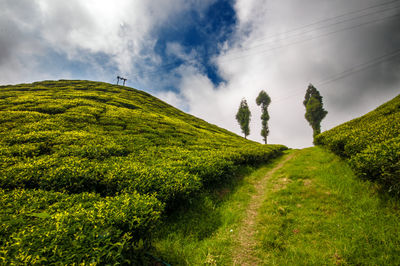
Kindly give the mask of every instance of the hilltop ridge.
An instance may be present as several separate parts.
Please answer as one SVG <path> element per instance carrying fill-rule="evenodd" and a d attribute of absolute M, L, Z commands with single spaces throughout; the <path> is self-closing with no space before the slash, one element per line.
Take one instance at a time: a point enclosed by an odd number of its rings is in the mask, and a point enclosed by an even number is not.
<path fill-rule="evenodd" d="M 248 140 L 179 110 L 144 92 L 135 89 L 98 82 L 59 80 L 9 86 L 0 86 L 0 201 L 2 206 L 0 240 L 5 257 L 1 260 L 10 263 L 78 262 L 83 263 L 94 261 L 99 263 L 135 261 L 139 253 L 134 250 L 148 241 L 153 229 L 167 212 L 206 188 L 221 184 L 234 177 L 239 166 L 264 162 L 279 155 L 286 147 L 279 145 L 264 145 Z"/>

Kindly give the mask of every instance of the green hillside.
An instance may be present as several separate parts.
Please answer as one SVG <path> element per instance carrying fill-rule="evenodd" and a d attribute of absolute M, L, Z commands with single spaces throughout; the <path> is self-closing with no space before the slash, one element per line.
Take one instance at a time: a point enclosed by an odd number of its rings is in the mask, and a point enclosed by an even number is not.
<path fill-rule="evenodd" d="M 316 143 L 327 147 L 332 151 L 341 156 L 348 159 L 351 165 L 358 175 L 366 179 L 376 181 L 382 185 L 384 189 L 395 194 L 400 194 L 400 95 L 363 116 L 338 126 L 317 136 Z"/>
<path fill-rule="evenodd" d="M 278 145 L 263 145 L 250 141 L 181 111 L 139 90 L 97 82 L 60 80 L 0 87 L 0 264 L 93 263 L 132 263 L 137 257 L 137 249 L 147 245 L 153 229 L 170 210 L 205 189 L 224 183 L 235 175 L 241 165 L 257 164 L 278 156 L 286 147 Z"/>

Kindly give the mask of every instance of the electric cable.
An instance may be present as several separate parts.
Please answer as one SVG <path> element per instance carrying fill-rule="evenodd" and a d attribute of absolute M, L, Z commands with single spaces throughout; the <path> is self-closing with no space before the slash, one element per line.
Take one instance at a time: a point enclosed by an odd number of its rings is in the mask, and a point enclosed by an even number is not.
<path fill-rule="evenodd" d="M 374 23 L 383 21 L 389 19 L 400 17 L 400 14 L 390 16 L 381 18 L 355 25 L 349 27 L 319 35 L 287 44 L 270 48 L 265 50 L 258 51 L 257 53 L 247 54 L 245 54 L 241 56 L 233 58 L 229 58 L 225 60 L 223 59 L 219 61 L 221 62 L 225 62 L 240 59 L 244 57 L 250 56 L 253 55 L 261 54 L 275 50 L 299 44 L 313 40 L 323 37 L 330 36 L 330 35 L 349 30 L 357 28 Z"/>
<path fill-rule="evenodd" d="M 393 11 L 393 9 L 400 8 L 400 6 L 395 6 L 397 7 L 391 7 L 381 10 L 371 13 L 364 14 L 360 16 L 336 22 L 332 24 L 324 25 L 321 26 L 316 28 L 312 28 L 308 30 L 300 32 L 297 32 L 296 35 L 289 36 L 285 36 L 284 38 L 279 39 L 279 41 L 285 40 L 291 38 L 304 35 L 304 34 L 311 33 L 314 31 L 318 30 L 337 25 L 351 21 L 359 19 L 363 17 L 367 17 L 373 15 L 379 14 L 380 13 L 389 11 Z M 265 42 L 255 45 L 241 49 L 240 54 L 244 51 L 251 50 L 265 45 L 270 43 L 277 42 L 274 40 L 275 41 Z"/>
<path fill-rule="evenodd" d="M 332 17 L 316 21 L 309 24 L 303 25 L 299 27 L 289 30 L 285 32 L 269 36 L 258 38 L 261 39 L 270 38 L 278 36 L 281 34 L 285 34 L 296 31 L 301 30 L 305 28 L 323 23 L 329 21 L 348 16 L 349 15 L 360 13 L 367 10 L 372 9 L 379 7 L 389 5 L 398 2 L 400 2 L 400 0 L 396 0 L 392 1 L 371 6 L 361 9 L 345 13 Z M 259 39 L 255 39 L 253 40 L 257 40 Z"/>
<path fill-rule="evenodd" d="M 238 57 L 230 58 L 223 59 L 219 61 L 221 63 L 229 61 L 237 60 L 248 56 L 255 55 L 268 52 L 279 49 L 292 46 L 298 44 L 317 39 L 318 38 L 324 37 L 341 32 L 351 30 L 356 28 L 390 19 L 396 18 L 400 16 L 400 13 L 395 15 L 387 16 L 355 25 L 326 33 L 314 36 L 310 38 L 305 39 L 296 41 L 291 43 L 270 48 L 265 50 L 258 51 L 257 53 L 245 54 Z M 189 59 L 187 60 L 181 60 L 178 62 L 174 62 L 160 66 L 157 70 L 151 71 L 145 71 L 133 73 L 130 77 L 138 77 L 141 73 L 141 75 L 146 74 L 156 74 L 182 64 L 185 63 L 199 61 L 196 59 Z"/>
<path fill-rule="evenodd" d="M 394 59 L 395 57 L 400 55 L 400 49 L 398 49 L 391 52 L 363 63 L 353 66 L 339 73 L 337 73 L 329 77 L 323 79 L 314 83 L 312 83 L 316 86 L 322 86 L 344 78 L 355 74 L 359 72 L 377 65 L 386 61 L 388 61 Z M 297 92 L 299 93 L 292 94 L 288 96 L 275 100 L 274 102 L 280 102 L 299 95 L 303 94 L 303 92 Z"/>

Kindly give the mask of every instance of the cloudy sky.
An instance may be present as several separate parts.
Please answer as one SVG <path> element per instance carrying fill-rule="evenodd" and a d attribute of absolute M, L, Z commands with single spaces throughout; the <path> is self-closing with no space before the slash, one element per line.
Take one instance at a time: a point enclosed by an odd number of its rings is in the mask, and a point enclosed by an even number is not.
<path fill-rule="evenodd" d="M 240 129 L 234 117 L 242 97 L 248 101 L 252 114 L 250 139 L 261 141 L 260 131 L 261 127 L 259 107 L 254 102 L 260 90 L 265 90 L 271 98 L 268 143 L 280 143 L 295 148 L 310 146 L 312 142 L 312 131 L 304 117 L 303 97 L 309 83 L 314 84 L 324 97 L 324 104 L 329 113 L 322 123 L 322 129 L 326 130 L 367 112 L 400 93 L 400 1 L 382 0 L 153 0 L 84 0 L 0 0 L 0 84 L 14 84 L 51 79 L 85 79 L 115 83 L 117 75 L 126 76 L 128 86 L 146 91 L 183 110 L 241 135 Z"/>

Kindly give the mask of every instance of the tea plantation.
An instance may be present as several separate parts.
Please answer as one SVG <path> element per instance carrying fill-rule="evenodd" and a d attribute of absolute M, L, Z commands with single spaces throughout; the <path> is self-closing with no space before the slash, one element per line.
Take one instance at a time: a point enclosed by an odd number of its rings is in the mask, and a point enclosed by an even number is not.
<path fill-rule="evenodd" d="M 327 147 L 335 153 L 349 160 L 350 164 L 360 177 L 378 182 L 386 190 L 396 195 L 400 195 L 400 95 L 390 101 L 361 117 L 338 126 L 317 136 L 316 143 Z"/>
<path fill-rule="evenodd" d="M 113 263 L 130 264 L 135 262 L 151 237 L 151 232 L 174 207 L 205 189 L 224 183 L 234 175 L 241 165 L 256 164 L 266 161 L 281 154 L 286 147 L 278 145 L 263 145 L 247 140 L 223 129 L 180 111 L 142 91 L 98 82 L 60 80 L 10 86 L 0 86 L 0 264 L 99 263 Z M 374 152 L 386 145 L 399 145 L 395 142 L 387 142 L 368 148 L 367 152 Z M 388 120 L 399 114 L 385 114 Z M 329 136 L 334 134 L 328 133 L 321 136 L 321 141 Z M 364 151 L 360 160 L 366 160 Z"/>

